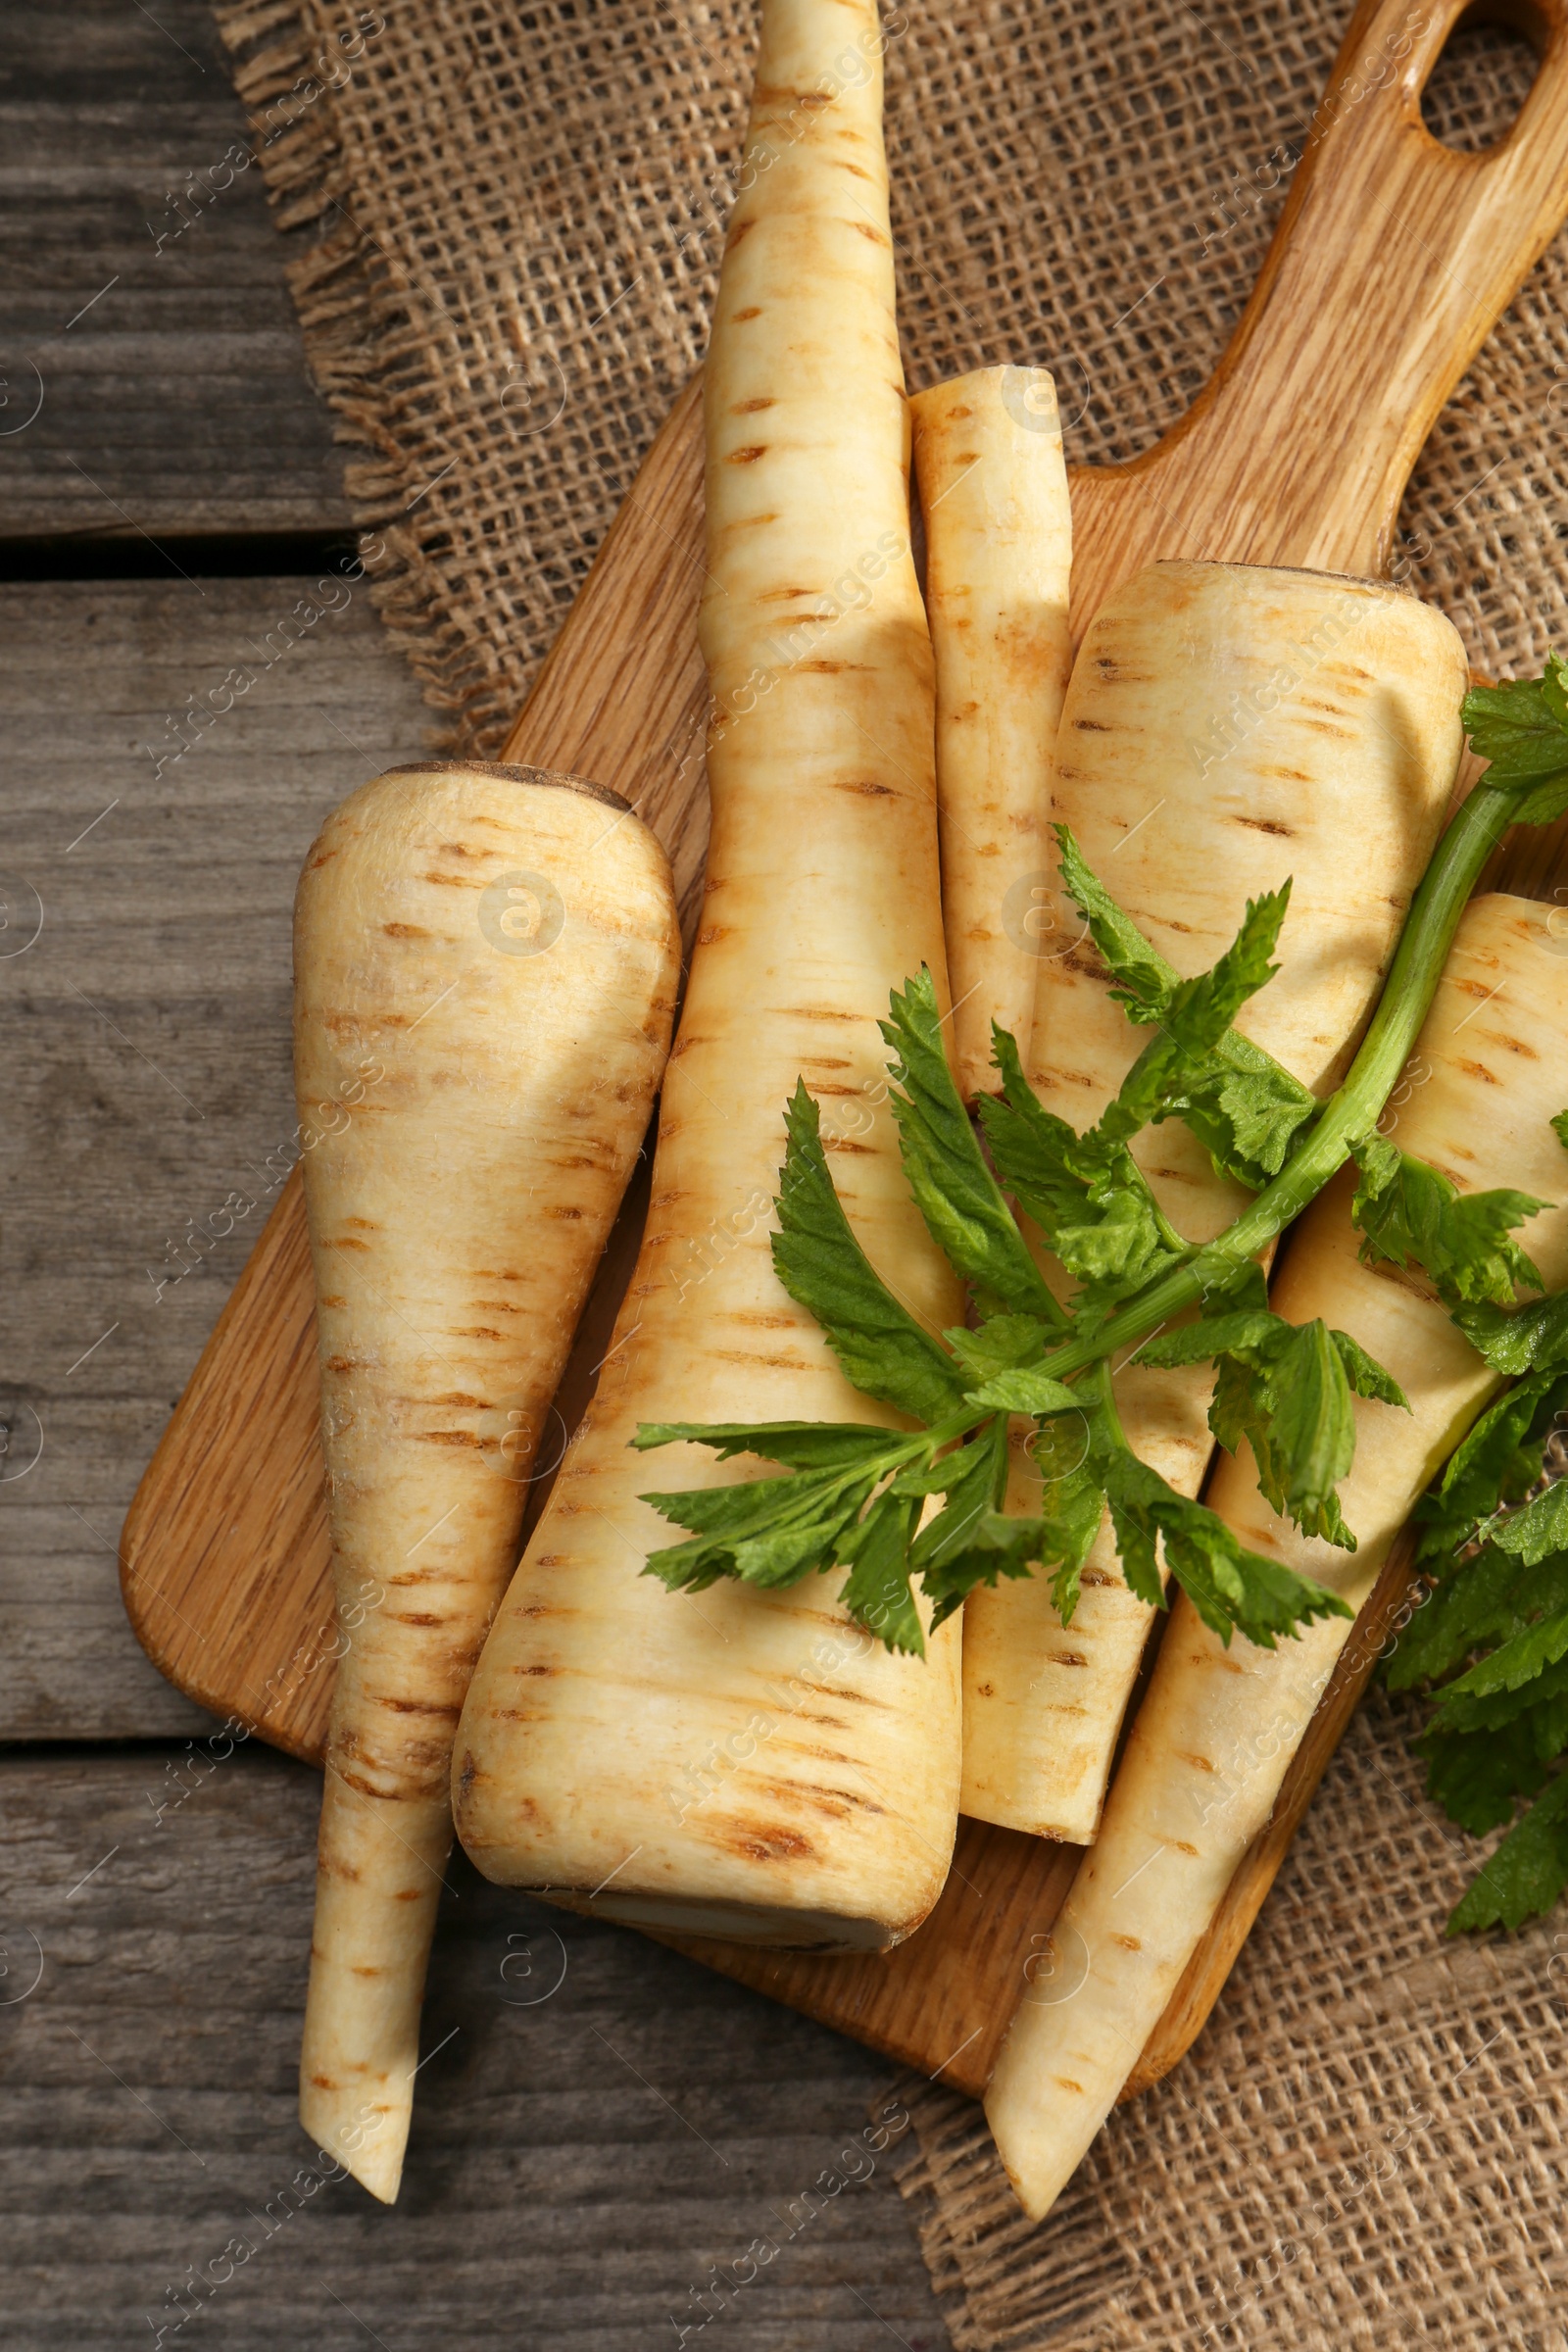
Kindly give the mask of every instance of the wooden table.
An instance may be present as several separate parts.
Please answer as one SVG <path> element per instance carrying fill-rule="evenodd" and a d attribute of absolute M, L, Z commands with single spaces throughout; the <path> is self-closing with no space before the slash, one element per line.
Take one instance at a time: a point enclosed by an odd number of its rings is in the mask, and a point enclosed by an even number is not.
<path fill-rule="evenodd" d="M 388 2214 L 350 2181 L 322 2180 L 294 2119 L 293 2082 L 308 1952 L 318 1782 L 303 1766 L 222 1736 L 147 1666 L 120 1610 L 115 1544 L 135 1482 L 249 1247 L 270 1184 L 269 1155 L 290 1136 L 287 922 L 297 863 L 327 808 L 361 781 L 425 748 L 434 721 L 358 587 L 190 751 L 157 768 L 171 712 L 243 660 L 346 549 L 349 517 L 328 415 L 310 389 L 282 274 L 285 256 L 253 169 L 160 252 L 170 193 L 245 138 L 210 17 L 194 0 L 10 0 L 0 31 L 0 636 L 7 729 L 0 828 L 1 1243 L 0 1687 L 0 2331 L 9 2352 L 89 2352 L 156 2340 L 248 2352 L 646 2346 L 704 2318 L 697 2291 L 759 2238 L 776 2248 L 746 2290 L 705 2306 L 732 2352 L 866 2352 L 892 2335 L 920 2352 L 948 2343 L 886 2152 L 869 2163 L 862 2132 L 888 2071 L 865 2052 L 634 1936 L 502 1895 L 456 1862 L 432 1966 L 420 2100 L 402 2201 Z M 227 2248 L 232 2277 L 209 2297 L 175 2290 Z M 198 1257 L 184 1237 L 228 1202 L 234 1229 Z"/>

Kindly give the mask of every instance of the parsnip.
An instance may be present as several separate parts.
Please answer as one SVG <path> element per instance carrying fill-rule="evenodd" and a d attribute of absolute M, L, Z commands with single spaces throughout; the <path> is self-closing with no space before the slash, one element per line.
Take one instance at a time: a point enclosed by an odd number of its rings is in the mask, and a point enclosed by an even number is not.
<path fill-rule="evenodd" d="M 765 0 L 753 119 L 722 270 L 706 384 L 708 579 L 700 625 L 716 710 L 709 758 L 713 818 L 705 915 L 663 1101 L 647 1238 L 600 1390 L 493 1629 L 460 1726 L 453 1795 L 462 1841 L 486 1875 L 638 1923 L 806 1945 L 886 1946 L 919 1924 L 943 1884 L 955 1830 L 958 1770 L 956 1626 L 941 1633 L 925 1661 L 892 1654 L 849 1622 L 828 1577 L 770 1593 L 738 1584 L 674 1595 L 641 1570 L 670 1533 L 640 1492 L 733 1483 L 736 1472 L 694 1445 L 661 1454 L 656 1477 L 629 1444 L 641 1421 L 879 1417 L 835 1366 L 819 1329 L 774 1275 L 767 1227 L 798 1073 L 824 1104 L 823 1127 L 850 1220 L 877 1265 L 929 1327 L 957 1319 L 956 1285 L 926 1237 L 901 1172 L 877 1025 L 893 988 L 924 961 L 943 973 L 933 787 L 932 658 L 907 534 L 907 450 L 880 120 L 882 36 L 872 0 Z"/>
<path fill-rule="evenodd" d="M 937 768 L 944 921 L 953 997 L 952 1058 L 966 1100 L 999 1087 L 990 1043 L 993 1019 L 1012 1033 L 1027 1057 L 1039 955 L 1052 943 L 1038 934 L 1049 893 L 1031 887 L 1046 874 L 1051 761 L 1071 660 L 1068 615 L 1071 519 L 1054 388 L 1046 369 L 1001 366 L 934 385 L 911 400 L 914 463 L 926 538 L 926 593 L 937 676 Z"/>
<path fill-rule="evenodd" d="M 1108 890 L 1182 975 L 1205 968 L 1237 928 L 1247 900 L 1295 877 L 1276 978 L 1247 1005 L 1237 1026 L 1317 1093 L 1344 1075 L 1441 824 L 1463 746 L 1458 711 L 1467 672 L 1458 634 L 1437 611 L 1377 583 L 1302 571 L 1173 562 L 1147 568 L 1108 598 L 1087 634 L 1070 681 L 1057 743 L 1053 804 Z M 1111 1759 L 1152 1615 L 1125 1587 L 1107 1523 L 1095 1544 L 1072 1624 L 1064 1629 L 1043 1576 L 976 1591 L 965 1605 L 963 1812 L 1078 1843 L 1095 1838 Z M 1098 1118 L 1146 1040 L 1110 998 L 1098 957 L 1088 943 L 1040 963 L 1029 1079 L 1048 1107 L 1081 1130 Z M 1207 1366 L 1158 1371 L 1134 1364 L 1117 1373 L 1117 1406 L 1133 1449 L 1182 1492 L 1197 1494 L 1209 1457 Z M 1165 1214 L 1192 1241 L 1212 1239 L 1247 1199 L 1177 1120 L 1145 1132 L 1132 1147 Z M 1016 1461 L 1010 1508 L 1025 1508 L 1034 1465 Z"/>
<path fill-rule="evenodd" d="M 1182 1596 L 1178 1599 L 1107 1804 L 1102 1835 L 1084 1863 L 1054 1932 L 1063 1988 L 1082 1979 L 1076 1994 L 1052 2007 L 1024 1992 L 987 2098 L 987 2114 L 1020 2199 L 1033 2216 L 1044 2214 L 1070 2177 L 1142 2051 L 1249 1843 L 1263 1826 L 1350 1626 L 1331 1617 L 1269 1653 L 1237 1637 L 1225 1650 Z M 1319 1316 L 1355 1337 L 1396 1376 L 1414 1410 L 1358 1402 L 1356 1461 L 1340 1488 L 1346 1519 L 1360 1541 L 1353 1554 L 1301 1535 L 1262 1500 L 1250 1458 L 1220 1455 L 1208 1499 L 1250 1546 L 1335 1587 L 1356 1608 L 1366 1597 L 1417 1496 L 1500 1384 L 1418 1277 L 1360 1264 L 1348 1211 L 1355 1176 L 1346 1170 L 1294 1229 L 1270 1296 L 1274 1310 L 1298 1323 Z M 1434 1163 L 1463 1192 L 1512 1186 L 1550 1201 L 1567 1194 L 1562 1150 L 1547 1122 L 1562 1103 L 1568 972 L 1549 934 L 1549 907 L 1494 895 L 1468 907 L 1409 1068 L 1410 1097 L 1393 1136 L 1402 1149 Z M 1556 1208 L 1529 1223 L 1525 1246 L 1551 1287 L 1568 1279 L 1568 1209 Z"/>
<path fill-rule="evenodd" d="M 452 1828 L 448 1788 L 452 1739 L 467 1678 L 514 1561 L 535 1446 L 593 1273 L 641 1143 L 670 1038 L 680 943 L 666 859 L 654 838 L 616 796 L 533 770 L 444 762 L 394 771 L 353 795 L 326 823 L 304 868 L 296 908 L 296 1073 L 319 1327 L 324 1440 L 342 1654 L 332 1704 L 319 1841 L 317 1912 L 301 2069 L 303 2124 L 383 2201 L 396 2195 L 409 2125 L 423 1979 Z"/>

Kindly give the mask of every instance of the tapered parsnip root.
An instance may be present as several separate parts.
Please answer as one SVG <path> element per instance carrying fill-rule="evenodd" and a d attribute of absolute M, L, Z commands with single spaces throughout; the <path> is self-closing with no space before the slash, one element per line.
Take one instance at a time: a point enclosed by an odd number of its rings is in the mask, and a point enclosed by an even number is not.
<path fill-rule="evenodd" d="M 411 2111 L 423 1978 L 451 1832 L 449 1778 L 452 1738 L 471 1667 L 514 1563 L 533 1456 L 583 1300 L 646 1128 L 668 1044 L 680 955 L 667 860 L 651 834 L 615 796 L 536 770 L 440 763 L 395 771 L 356 793 L 328 821 L 307 860 L 296 906 L 296 1078 L 317 1293 L 340 1658 L 330 1719 L 312 1963 L 301 2067 L 301 2115 L 308 2131 L 383 2201 L 396 2196 Z"/>
<path fill-rule="evenodd" d="M 1442 822 L 1463 746 L 1457 712 L 1467 674 L 1459 636 L 1438 612 L 1382 584 L 1302 571 L 1175 562 L 1147 568 L 1109 598 L 1086 635 L 1069 686 L 1057 742 L 1053 812 L 1071 826 L 1092 868 L 1180 974 L 1209 967 L 1236 932 L 1248 901 L 1295 877 L 1276 978 L 1246 1005 L 1238 1025 L 1314 1092 L 1326 1093 L 1345 1073 Z M 1063 1627 L 1042 1576 L 974 1592 L 964 1609 L 964 1810 L 983 1819 L 1082 1843 L 1095 1838 L 1112 1755 L 1152 1616 L 1126 1589 L 1107 1524 L 1097 1541 L 1071 1626 Z M 1126 1020 L 1069 904 L 1057 905 L 1061 952 L 1041 960 L 1029 1077 L 1047 1106 L 1081 1130 L 1099 1118 L 1149 1035 Z M 1157 1371 L 1134 1363 L 1116 1376 L 1117 1404 L 1131 1446 L 1182 1493 L 1197 1494 L 1209 1457 L 1207 1366 Z M 1165 1213 L 1190 1241 L 1213 1239 L 1246 1201 L 1181 1123 L 1148 1129 L 1132 1147 Z M 1014 1477 L 1014 1507 L 1023 1507 L 1028 1467 Z"/>
<path fill-rule="evenodd" d="M 708 583 L 700 623 L 716 709 L 710 758 L 712 828 L 704 921 L 662 1102 L 647 1239 L 598 1394 L 491 1635 L 460 1727 L 454 1798 L 462 1840 L 485 1873 L 639 1923 L 807 1945 L 887 1945 L 920 1922 L 942 1886 L 955 1832 L 958 1767 L 956 1626 L 942 1631 L 927 1662 L 891 1654 L 850 1623 L 835 1597 L 842 1574 L 768 1594 L 735 1583 L 678 1595 L 641 1573 L 649 1552 L 678 1539 L 639 1493 L 732 1483 L 737 1469 L 695 1446 L 643 1456 L 628 1449 L 639 1421 L 879 1418 L 837 1369 L 818 1327 L 777 1282 L 767 1234 L 784 1144 L 783 1110 L 800 1073 L 821 1103 L 823 1130 L 849 1216 L 874 1262 L 932 1327 L 956 1319 L 956 1287 L 924 1234 L 901 1171 L 877 1026 L 892 989 L 924 961 L 943 973 L 934 801 L 932 656 L 907 538 L 907 451 L 880 121 L 882 34 L 870 0 L 765 0 L 754 113 L 723 267 L 706 382 Z"/>
<path fill-rule="evenodd" d="M 987 2114 L 1025 2210 L 1043 2216 L 1072 2174 L 1142 2052 L 1249 1843 L 1262 1828 L 1350 1628 L 1348 1619 L 1327 1619 L 1269 1653 L 1236 1635 L 1228 1651 L 1179 1597 L 1107 1802 L 1104 1823 L 1054 1928 L 1054 1988 L 1077 1990 L 1052 2007 L 1025 1988 L 987 2098 Z M 1356 1460 L 1341 1489 L 1346 1519 L 1360 1541 L 1353 1555 L 1300 1534 L 1263 1502 L 1250 1456 L 1220 1456 L 1208 1498 L 1248 1545 L 1334 1588 L 1359 1609 L 1420 1493 L 1500 1384 L 1417 1278 L 1360 1264 L 1349 1213 L 1353 1169 L 1323 1193 L 1291 1235 L 1270 1298 L 1276 1310 L 1297 1323 L 1320 1316 L 1358 1339 L 1396 1378 L 1414 1409 L 1356 1402 Z M 1563 1152 L 1547 1122 L 1561 1104 L 1568 976 L 1542 905 L 1492 895 L 1467 909 L 1409 1069 L 1410 1095 L 1393 1135 L 1401 1148 L 1436 1164 L 1464 1192 L 1509 1185 L 1550 1201 L 1565 1196 Z M 1526 1245 L 1550 1286 L 1568 1279 L 1568 1210 L 1554 1209 L 1529 1224 Z"/>
<path fill-rule="evenodd" d="M 991 1022 L 1011 1032 L 1026 1056 L 1032 1027 L 1041 920 L 1049 904 L 1047 829 L 1051 763 L 1070 662 L 1068 612 L 1071 520 L 1055 391 L 1047 370 L 1002 366 L 939 383 L 912 399 L 914 464 L 926 538 L 926 595 L 937 675 L 937 767 L 944 919 L 953 999 L 953 1060 L 966 1099 L 1000 1086 L 992 1060 Z"/>

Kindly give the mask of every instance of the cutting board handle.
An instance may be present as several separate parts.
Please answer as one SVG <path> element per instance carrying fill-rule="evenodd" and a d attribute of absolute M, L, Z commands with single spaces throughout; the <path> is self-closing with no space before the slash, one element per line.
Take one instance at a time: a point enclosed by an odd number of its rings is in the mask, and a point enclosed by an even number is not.
<path fill-rule="evenodd" d="M 1226 556 L 1375 574 L 1388 569 L 1400 500 L 1410 471 L 1445 400 L 1568 212 L 1568 0 L 1364 0 L 1352 23 L 1311 127 L 1265 267 L 1213 382 L 1170 437 L 1126 472 L 1153 466 Z M 1462 153 L 1437 142 L 1421 121 L 1421 90 L 1459 21 L 1503 21 L 1529 37 L 1541 60 L 1535 81 L 1513 124 L 1494 147 Z"/>

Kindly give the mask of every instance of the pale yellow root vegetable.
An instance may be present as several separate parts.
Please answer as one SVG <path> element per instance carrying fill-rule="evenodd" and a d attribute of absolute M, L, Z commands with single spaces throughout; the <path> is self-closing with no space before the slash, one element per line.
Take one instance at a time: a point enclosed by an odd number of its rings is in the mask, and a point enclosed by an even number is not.
<path fill-rule="evenodd" d="M 1181 975 L 1211 966 L 1239 927 L 1247 901 L 1295 878 L 1274 980 L 1243 1009 L 1238 1026 L 1314 1092 L 1328 1092 L 1348 1067 L 1445 814 L 1463 744 L 1457 711 L 1468 674 L 1458 634 L 1437 611 L 1379 583 L 1288 569 L 1171 562 L 1136 574 L 1102 607 L 1076 661 L 1057 737 L 1053 814 L 1072 827 L 1091 868 Z M 976 1591 L 964 1608 L 964 1813 L 1078 1843 L 1095 1838 L 1116 1741 L 1153 1614 L 1126 1589 L 1107 1520 L 1086 1567 L 1077 1611 L 1064 1628 L 1042 1576 Z M 1098 959 L 1065 903 L 1056 911 L 1068 950 L 1041 962 L 1029 1078 L 1046 1105 L 1081 1131 L 1099 1118 L 1147 1039 L 1111 999 Z M 1208 1366 L 1157 1371 L 1134 1364 L 1115 1378 L 1116 1403 L 1132 1447 L 1183 1494 L 1197 1494 L 1210 1457 Z M 1208 1241 L 1234 1219 L 1246 1198 L 1177 1120 L 1143 1133 L 1132 1148 L 1165 1214 L 1190 1241 Z M 1018 1466 L 1009 1507 L 1025 1508 L 1032 1464 Z"/>
<path fill-rule="evenodd" d="M 1042 2216 L 1070 2178 L 1127 2079 L 1249 1844 L 1263 1825 L 1350 1628 L 1348 1619 L 1322 1620 L 1270 1653 L 1235 1636 L 1228 1650 L 1179 1596 L 1110 1793 L 1100 1839 L 1085 1859 L 1053 1934 L 1057 1962 L 1049 1986 L 1025 1987 L 987 2098 L 987 2114 L 1021 2203 Z M 1418 1277 L 1360 1264 L 1348 1210 L 1354 1171 L 1344 1172 L 1293 1230 L 1270 1298 L 1276 1311 L 1298 1323 L 1319 1316 L 1357 1339 L 1395 1375 L 1414 1410 L 1356 1401 L 1356 1460 L 1340 1488 L 1346 1519 L 1360 1544 L 1354 1554 L 1304 1537 L 1263 1501 L 1250 1455 L 1220 1457 L 1208 1499 L 1249 1545 L 1339 1591 L 1354 1609 L 1366 1598 L 1414 1501 L 1500 1384 Z M 1564 1198 L 1564 1154 L 1547 1121 L 1562 1106 L 1568 970 L 1549 932 L 1550 907 L 1493 895 L 1467 908 L 1409 1068 L 1410 1096 L 1392 1134 L 1400 1148 L 1437 1165 L 1463 1192 L 1512 1186 L 1548 1201 Z M 1528 1224 L 1525 1246 L 1551 1287 L 1568 1279 L 1568 1210 L 1556 1208 Z"/>
<path fill-rule="evenodd" d="M 396 770 L 353 795 L 326 823 L 309 858 L 297 895 L 295 1065 L 319 1327 L 324 1438 L 341 1651 L 329 1729 L 301 2082 L 301 2121 L 380 2199 L 396 2197 L 410 2118 L 424 1974 L 451 1834 L 451 1745 L 466 1682 L 514 1559 L 533 1454 L 587 1290 L 644 1134 L 669 1042 L 680 944 L 666 858 L 655 839 L 616 796 L 528 769 L 441 763 Z"/>
<path fill-rule="evenodd" d="M 934 798 L 932 657 L 907 539 L 907 451 L 880 121 L 880 29 L 871 0 L 765 0 L 754 114 L 722 272 L 707 377 L 709 582 L 700 624 L 717 710 L 710 751 L 712 828 L 705 916 L 663 1098 L 647 1238 L 599 1394 L 495 1624 L 462 1720 L 454 1790 L 460 1836 L 484 1873 L 638 1923 L 806 1945 L 886 1946 L 917 1925 L 941 1890 L 955 1834 L 958 1772 L 957 1626 L 943 1629 L 927 1661 L 891 1654 L 854 1627 L 836 1601 L 841 1572 L 770 1594 L 731 1583 L 677 1595 L 642 1573 L 647 1554 L 681 1538 L 638 1494 L 732 1482 L 748 1468 L 691 1445 L 641 1455 L 628 1446 L 640 1421 L 886 1420 L 839 1372 L 819 1329 L 776 1280 L 767 1232 L 797 1074 L 820 1100 L 830 1160 L 850 1218 L 873 1261 L 929 1328 L 956 1320 L 956 1285 L 925 1236 L 901 1171 L 877 1027 L 892 989 L 926 962 L 943 975 Z"/>
<path fill-rule="evenodd" d="M 953 1000 L 952 1058 L 965 1099 L 1000 1088 L 992 1054 L 992 1020 L 1013 1034 L 1022 1054 L 1028 1054 L 1046 892 L 1051 763 L 1071 659 L 1068 613 L 1071 519 L 1054 387 L 1045 369 L 999 366 L 937 384 L 912 398 L 914 466 L 926 537 L 926 593 L 937 676 L 937 766 L 944 921 Z"/>

